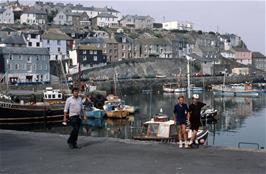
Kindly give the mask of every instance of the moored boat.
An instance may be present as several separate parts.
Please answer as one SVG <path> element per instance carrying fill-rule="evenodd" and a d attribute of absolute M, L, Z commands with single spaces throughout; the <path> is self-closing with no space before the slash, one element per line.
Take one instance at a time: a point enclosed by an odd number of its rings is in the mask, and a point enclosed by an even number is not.
<path fill-rule="evenodd" d="M 107 117 L 114 118 L 125 118 L 129 115 L 134 113 L 135 112 L 135 108 L 133 106 L 125 105 L 125 102 L 117 97 L 118 96 L 110 95 L 108 97 L 107 95 L 107 100 L 104 105 L 103 108 L 105 112 Z"/>
<path fill-rule="evenodd" d="M 214 95 L 221 96 L 229 96 L 246 97 L 258 97 L 260 93 L 260 91 L 259 90 L 255 90 L 250 87 L 252 86 L 246 86 L 238 85 L 240 86 L 232 85 L 216 85 L 212 87 L 213 93 Z"/>
<path fill-rule="evenodd" d="M 50 92 L 46 91 L 44 91 L 44 102 L 40 102 L 32 101 L 34 102 L 24 103 L 25 102 L 21 101 L 18 103 L 13 102 L 12 100 L 4 101 L 0 101 L 0 114 L 1 112 L 0 121 L 0 125 L 17 124 L 28 124 L 46 122 L 52 122 L 60 120 L 64 119 L 63 118 L 64 103 L 62 100 L 62 93 L 58 90 L 52 91 L 51 93 L 52 88 L 48 88 Z"/>
<path fill-rule="evenodd" d="M 144 123 L 144 126 L 140 135 L 134 136 L 133 135 L 133 139 L 137 140 L 146 141 L 165 141 L 178 142 L 177 129 L 176 124 L 175 126 L 174 120 L 168 120 L 166 121 L 167 116 L 164 116 L 160 119 L 158 119 L 158 115 L 151 119 L 151 120 Z M 199 129 L 197 136 L 196 141 L 200 144 L 204 143 L 207 138 L 208 134 L 208 130 L 204 129 Z M 188 140 L 190 140 L 192 135 L 192 131 L 189 129 L 187 129 L 188 133 Z"/>

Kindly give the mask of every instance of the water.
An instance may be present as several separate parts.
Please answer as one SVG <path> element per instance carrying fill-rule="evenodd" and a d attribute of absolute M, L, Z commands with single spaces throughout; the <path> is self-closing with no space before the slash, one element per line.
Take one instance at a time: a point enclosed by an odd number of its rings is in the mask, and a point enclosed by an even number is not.
<path fill-rule="evenodd" d="M 265 147 L 266 142 L 266 94 L 263 94 L 259 97 L 254 98 L 248 97 L 217 97 L 212 95 L 212 92 L 205 92 L 200 94 L 200 99 L 208 105 L 212 106 L 219 111 L 218 114 L 218 120 L 216 124 L 208 125 L 208 129 L 210 132 L 206 143 L 209 145 L 220 146 L 237 147 L 239 142 L 254 143 L 258 143 L 260 147 Z M 151 116 L 159 112 L 161 108 L 171 119 L 173 115 L 173 108 L 176 102 L 178 95 L 174 94 L 157 93 L 152 95 L 148 94 L 140 94 L 123 95 L 122 97 L 128 105 L 133 105 L 139 108 L 139 112 L 133 116 L 131 116 L 127 119 L 121 120 L 120 119 L 114 120 L 110 119 L 100 120 L 87 120 L 84 125 L 80 134 L 100 137 L 132 138 L 136 133 L 143 122 L 149 120 Z M 24 127 L 23 130 L 37 131 L 67 134 L 70 130 L 70 127 L 65 127 L 60 124 L 49 125 L 45 128 L 38 126 Z M 186 99 L 186 103 L 190 102 L 186 97 L 186 94 L 183 94 Z M 253 145 L 249 145 L 248 147 L 257 148 Z M 241 144 L 241 146 L 246 147 L 246 145 Z"/>

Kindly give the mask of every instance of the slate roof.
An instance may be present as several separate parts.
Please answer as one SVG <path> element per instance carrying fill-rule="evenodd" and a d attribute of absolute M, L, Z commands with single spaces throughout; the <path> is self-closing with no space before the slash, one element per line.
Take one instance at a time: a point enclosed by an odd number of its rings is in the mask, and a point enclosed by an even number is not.
<path fill-rule="evenodd" d="M 26 43 L 23 37 L 21 36 L 11 36 L 7 37 L 5 40 L 1 41 L 6 44 L 19 44 L 26 45 Z"/>
<path fill-rule="evenodd" d="M 47 15 L 47 13 L 41 10 L 34 8 L 29 8 L 31 9 L 27 9 L 23 10 L 23 13 L 30 14 L 36 14 L 43 15 Z"/>
<path fill-rule="evenodd" d="M 8 27 L 4 27 L 6 28 L 2 28 L 0 31 L 11 32 L 16 32 L 16 30 L 12 28 Z"/>
<path fill-rule="evenodd" d="M 234 47 L 233 50 L 239 52 L 251 52 L 246 48 L 244 48 Z"/>
<path fill-rule="evenodd" d="M 41 48 L 25 47 L 2 47 L 4 48 L 0 48 L 2 49 L 2 53 L 5 54 L 23 54 L 30 55 L 28 54 L 33 55 L 49 55 L 49 51 L 48 48 Z"/>
<path fill-rule="evenodd" d="M 117 18 L 117 17 L 108 13 L 101 13 L 94 17 L 95 18 L 101 17 L 106 18 Z"/>
<path fill-rule="evenodd" d="M 257 52 L 252 52 L 252 58 L 266 58 L 265 55 L 261 54 L 263 53 Z"/>
<path fill-rule="evenodd" d="M 102 38 L 90 37 L 92 38 L 86 38 L 80 41 L 79 42 L 79 43 L 84 44 L 91 44 L 104 43 L 104 39 Z"/>
<path fill-rule="evenodd" d="M 57 40 L 72 40 L 72 38 L 68 36 L 68 35 L 64 33 L 60 30 L 56 28 L 50 28 L 49 30 L 44 33 L 42 37 L 44 38 L 42 39 Z"/>
<path fill-rule="evenodd" d="M 124 37 L 125 39 L 126 37 L 126 43 L 133 43 L 133 39 L 132 39 L 129 37 L 125 35 L 121 34 L 115 34 L 115 38 L 114 36 L 115 40 L 119 43 L 122 43 Z"/>
<path fill-rule="evenodd" d="M 77 5 L 73 7 L 74 10 L 78 10 L 91 11 L 106 12 L 114 12 L 119 13 L 119 11 L 115 10 L 114 9 L 105 7 L 106 8 L 97 8 L 92 6 L 90 7 L 85 7 Z"/>

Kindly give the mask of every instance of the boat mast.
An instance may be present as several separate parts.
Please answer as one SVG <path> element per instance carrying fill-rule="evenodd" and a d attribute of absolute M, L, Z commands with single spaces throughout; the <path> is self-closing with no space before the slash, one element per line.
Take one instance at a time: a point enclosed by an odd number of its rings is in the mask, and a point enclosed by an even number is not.
<path fill-rule="evenodd" d="M 114 68 L 114 78 L 113 76 L 114 84 L 114 95 L 117 95 L 117 89 L 116 82 L 117 78 L 116 80 L 117 76 L 116 68 Z"/>

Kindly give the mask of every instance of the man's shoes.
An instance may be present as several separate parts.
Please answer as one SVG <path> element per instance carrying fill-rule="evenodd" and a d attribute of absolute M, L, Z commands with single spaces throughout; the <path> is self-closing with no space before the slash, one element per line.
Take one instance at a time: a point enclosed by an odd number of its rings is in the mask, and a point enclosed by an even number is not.
<path fill-rule="evenodd" d="M 74 145 L 70 143 L 68 143 L 68 145 L 70 149 L 74 149 Z"/>
<path fill-rule="evenodd" d="M 74 145 L 73 146 L 74 149 L 79 149 L 80 147 L 76 144 Z"/>

